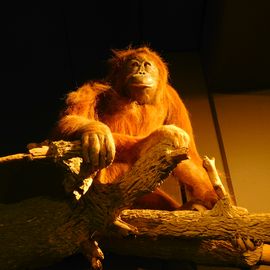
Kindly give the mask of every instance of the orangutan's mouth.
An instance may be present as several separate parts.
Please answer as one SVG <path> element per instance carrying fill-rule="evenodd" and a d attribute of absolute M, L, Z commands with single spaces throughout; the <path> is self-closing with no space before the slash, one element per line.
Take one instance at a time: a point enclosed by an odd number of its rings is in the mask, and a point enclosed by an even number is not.
<path fill-rule="evenodd" d="M 145 83 L 133 83 L 129 85 L 133 88 L 152 88 L 153 86 L 153 84 Z"/>

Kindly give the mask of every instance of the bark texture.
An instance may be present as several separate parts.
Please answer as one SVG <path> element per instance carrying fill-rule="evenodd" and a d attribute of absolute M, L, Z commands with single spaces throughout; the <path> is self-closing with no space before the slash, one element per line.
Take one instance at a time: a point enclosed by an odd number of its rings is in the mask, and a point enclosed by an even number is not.
<path fill-rule="evenodd" d="M 172 212 L 152 210 L 127 210 L 136 198 L 154 190 L 168 176 L 178 163 L 187 158 L 188 148 L 175 148 L 170 140 L 164 140 L 158 144 L 135 164 L 131 171 L 125 174 L 117 183 L 104 185 L 90 180 L 79 197 L 59 201 L 50 198 L 38 197 L 10 205 L 0 205 L 0 269 L 5 270 L 31 269 L 52 264 L 78 252 L 83 252 L 89 259 L 94 268 L 100 268 L 103 254 L 96 244 L 95 239 L 99 242 L 101 249 L 123 254 L 145 257 L 182 260 L 195 262 L 200 264 L 234 266 L 251 266 L 263 263 L 270 264 L 270 214 L 249 214 L 247 210 L 242 208 L 233 206 L 225 193 L 216 173 L 214 163 L 206 159 L 206 168 L 220 199 L 213 209 L 202 213 L 194 211 L 176 211 Z M 80 170 L 82 163 L 80 157 L 80 142 L 68 142 L 61 141 L 30 146 L 29 154 L 21 155 L 14 155 L 0 159 L 1 163 L 21 158 L 40 159 L 46 158 L 61 163 L 70 172 L 71 178 L 84 182 L 84 175 Z"/>

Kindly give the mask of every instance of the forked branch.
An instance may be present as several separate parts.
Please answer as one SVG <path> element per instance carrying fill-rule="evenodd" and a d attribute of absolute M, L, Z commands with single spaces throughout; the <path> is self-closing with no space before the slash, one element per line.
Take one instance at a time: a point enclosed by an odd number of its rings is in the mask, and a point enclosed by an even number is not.
<path fill-rule="evenodd" d="M 187 158 L 187 148 L 176 149 L 167 141 L 162 141 L 137 162 L 129 173 L 124 175 L 117 184 L 104 185 L 93 182 L 91 187 L 74 204 L 69 201 L 59 201 L 38 197 L 10 205 L 0 205 L 0 270 L 29 269 L 52 264 L 68 256 L 83 250 L 93 265 L 98 268 L 103 255 L 91 236 L 96 235 L 101 249 L 118 253 L 146 257 L 191 261 L 199 264 L 233 266 L 252 266 L 258 264 L 270 264 L 270 214 L 249 214 L 247 210 L 232 205 L 216 171 L 214 161 L 205 158 L 205 167 L 220 198 L 218 202 L 212 210 L 203 212 L 187 211 L 128 210 L 133 201 L 138 197 L 154 190 L 170 173 L 178 163 Z M 80 144 L 61 141 L 39 147 L 30 148 L 31 157 L 46 158 L 60 162 L 80 155 Z"/>

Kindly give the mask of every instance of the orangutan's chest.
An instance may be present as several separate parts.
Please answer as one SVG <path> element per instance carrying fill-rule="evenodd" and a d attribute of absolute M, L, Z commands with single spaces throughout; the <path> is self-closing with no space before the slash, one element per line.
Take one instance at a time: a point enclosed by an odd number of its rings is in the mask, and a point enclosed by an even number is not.
<path fill-rule="evenodd" d="M 164 108 L 156 108 L 156 106 L 147 105 L 141 106 L 135 105 L 126 108 L 120 111 L 113 113 L 104 115 L 102 121 L 109 126 L 112 132 L 123 133 L 129 135 L 137 136 L 138 135 L 142 136 L 147 135 L 155 130 L 159 127 L 164 123 Z"/>

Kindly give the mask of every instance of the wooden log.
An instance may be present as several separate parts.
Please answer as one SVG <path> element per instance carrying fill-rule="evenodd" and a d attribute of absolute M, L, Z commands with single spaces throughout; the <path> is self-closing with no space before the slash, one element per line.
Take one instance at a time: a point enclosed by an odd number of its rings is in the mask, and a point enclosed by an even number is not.
<path fill-rule="evenodd" d="M 27 145 L 28 153 L 21 153 L 0 157 L 0 163 L 4 163 L 21 160 L 39 160 L 46 159 L 50 160 L 51 159 L 55 161 L 61 160 L 65 160 L 69 158 L 76 157 L 82 157 L 81 150 L 81 144 L 79 140 L 70 142 L 62 140 L 58 141 L 52 141 L 46 140 L 40 143 L 31 143 Z"/>
<path fill-rule="evenodd" d="M 200 264 L 220 266 L 249 267 L 260 264 L 270 264 L 270 213 L 260 214 L 249 214 L 246 209 L 232 205 L 231 201 L 218 175 L 215 165 L 215 160 L 204 157 L 204 164 L 210 179 L 220 199 L 212 210 L 203 212 L 187 211 L 175 211 L 173 212 L 146 210 L 137 211 L 133 210 L 124 210 L 121 214 L 121 218 L 126 222 L 136 227 L 139 230 L 135 237 L 122 238 L 115 236 L 108 239 L 103 239 L 103 248 L 115 253 L 128 255 L 160 258 L 170 260 L 188 261 Z"/>
<path fill-rule="evenodd" d="M 135 237 L 104 233 L 99 245 L 103 250 L 125 255 L 133 255 L 145 257 L 190 261 L 200 264 L 244 267 L 259 264 L 270 264 L 269 255 L 269 245 L 264 244 L 258 245 L 255 251 L 244 251 L 237 249 L 233 242 L 237 232 L 243 237 L 248 237 L 270 243 L 269 227 L 270 221 L 270 214 L 248 214 L 244 217 L 232 217 L 212 216 L 210 210 L 207 215 L 192 211 L 178 211 L 172 212 L 152 210 L 124 210 L 121 215 L 122 220 L 138 228 Z M 0 269 L 33 269 L 37 267 L 49 265 L 78 252 L 82 243 L 89 238 L 89 226 L 90 221 L 83 214 L 76 216 L 73 212 L 68 203 L 39 198 L 36 198 L 12 205 L 5 205 L 0 207 L 1 218 L 0 227 L 0 243 L 1 247 L 0 260 Z"/>
<path fill-rule="evenodd" d="M 0 269 L 6 270 L 19 269 L 33 269 L 39 267 L 48 265 L 61 260 L 67 256 L 74 254 L 78 249 L 80 244 L 80 240 L 83 234 L 87 232 L 83 223 L 77 222 L 81 225 L 77 227 L 75 222 L 72 218 L 72 211 L 67 202 L 54 201 L 49 199 L 36 197 L 32 199 L 26 200 L 19 203 L 8 205 L 0 205 Z"/>
<path fill-rule="evenodd" d="M 270 214 L 249 214 L 241 208 L 233 206 L 228 207 L 227 198 L 219 200 L 214 209 L 203 213 L 192 211 L 176 211 L 172 212 L 153 210 L 124 210 L 120 217 L 126 222 L 136 227 L 139 230 L 135 237 L 122 238 L 117 236 L 103 239 L 101 247 L 115 253 L 121 254 L 173 260 L 196 262 L 197 264 L 216 265 L 246 267 L 258 264 L 270 264 L 269 247 L 266 243 L 270 244 Z M 244 250 L 239 248 L 236 244 L 239 239 L 249 239 L 255 242 L 256 248 L 253 250 Z M 227 215 L 220 214 L 219 209 L 223 209 L 221 213 L 227 212 Z"/>
<path fill-rule="evenodd" d="M 92 235 L 97 236 L 102 249 L 122 254 L 133 255 L 144 257 L 185 260 L 200 264 L 249 267 L 258 264 L 270 264 L 270 258 L 270 214 L 249 214 L 247 210 L 240 207 L 232 206 L 230 201 L 219 182 L 212 165 L 208 171 L 219 194 L 220 200 L 212 210 L 201 213 L 194 211 L 175 211 L 171 212 L 152 210 L 126 210 L 136 198 L 154 190 L 170 173 L 177 164 L 187 157 L 187 148 L 175 149 L 171 142 L 165 140 L 158 144 L 135 164 L 132 170 L 123 176 L 118 183 L 107 185 L 98 184 L 94 182 L 88 191 L 74 204 L 70 201 L 57 201 L 47 198 L 35 198 L 10 205 L 0 205 L 0 269 L 7 270 L 31 269 L 52 264 L 70 255 L 89 249 L 87 243 L 93 241 Z M 47 151 L 45 156 L 58 161 L 78 154 L 79 148 L 65 147 L 62 141 L 55 151 Z M 243 250 L 243 246 L 250 241 L 255 243 L 255 250 Z M 34 152 L 39 156 L 44 156 L 38 151 Z M 93 264 L 99 265 L 95 259 Z"/>
<path fill-rule="evenodd" d="M 180 161 L 187 158 L 187 148 L 176 148 L 166 140 L 156 145 L 146 155 L 136 162 L 131 171 L 126 174 L 115 184 L 105 185 L 94 183 L 85 195 L 75 204 L 71 203 L 69 200 L 63 201 L 57 201 L 42 197 L 26 200 L 16 204 L 6 205 L 0 205 L 0 270 L 25 269 L 31 269 L 52 264 L 70 255 L 77 253 L 88 240 L 91 241 L 90 236 L 96 231 L 105 233 L 111 230 L 121 232 L 129 230 L 135 232 L 134 228 L 123 222 L 118 217 L 122 209 L 128 208 L 135 199 L 155 189 L 170 173 Z M 70 151 L 63 151 L 58 149 L 56 157 L 58 161 L 61 157 L 70 157 Z M 65 148 L 64 142 L 60 142 L 59 148 Z"/>

